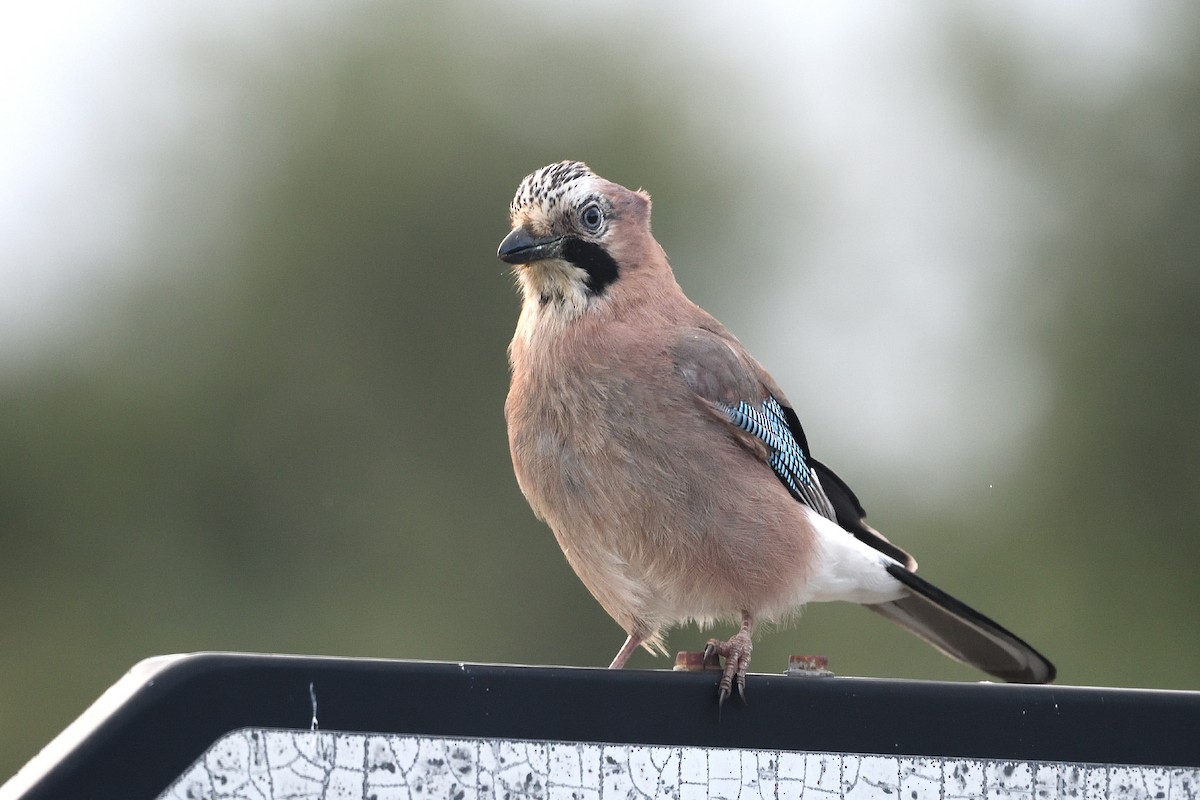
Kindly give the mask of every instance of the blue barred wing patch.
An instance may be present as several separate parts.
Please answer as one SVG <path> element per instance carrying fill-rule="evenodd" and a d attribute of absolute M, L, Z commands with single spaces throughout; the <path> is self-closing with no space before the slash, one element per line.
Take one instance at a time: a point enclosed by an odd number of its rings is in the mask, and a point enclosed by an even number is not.
<path fill-rule="evenodd" d="M 770 453 L 769 464 L 776 475 L 794 497 L 830 519 L 836 519 L 834 511 L 815 473 L 808 463 L 808 457 L 790 429 L 782 405 L 773 397 L 769 397 L 757 407 L 744 401 L 734 405 L 723 403 L 716 404 L 733 424 L 763 443 Z"/>

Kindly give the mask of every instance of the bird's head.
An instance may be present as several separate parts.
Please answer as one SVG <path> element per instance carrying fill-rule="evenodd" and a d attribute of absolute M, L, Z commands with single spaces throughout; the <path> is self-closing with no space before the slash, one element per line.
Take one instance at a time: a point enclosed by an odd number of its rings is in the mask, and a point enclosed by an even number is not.
<path fill-rule="evenodd" d="M 563 161 L 539 169 L 522 180 L 510 207 L 512 230 L 499 246 L 498 257 L 513 266 L 527 301 L 545 306 L 554 304 L 577 313 L 613 290 L 614 285 L 647 262 L 647 253 L 662 253 L 649 234 L 650 198 L 644 191 L 632 191 L 597 176 L 583 162 Z"/>

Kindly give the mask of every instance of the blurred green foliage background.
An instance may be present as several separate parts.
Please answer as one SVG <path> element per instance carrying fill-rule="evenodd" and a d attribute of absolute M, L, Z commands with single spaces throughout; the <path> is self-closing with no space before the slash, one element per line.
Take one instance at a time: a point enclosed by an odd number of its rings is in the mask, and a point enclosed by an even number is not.
<path fill-rule="evenodd" d="M 60 81 L 65 112 L 31 114 L 9 130 L 10 175 L 0 212 L 0 500 L 0 778 L 13 772 L 133 663 L 149 655 L 210 649 L 604 666 L 624 638 L 570 573 L 550 534 L 529 512 L 511 475 L 502 413 L 517 295 L 495 252 L 518 180 L 550 160 L 583 158 L 605 177 L 652 192 L 655 228 L 686 291 L 739 334 L 796 402 L 816 454 L 855 485 L 877 526 L 916 554 L 927 577 L 1010 626 L 1057 661 L 1062 683 L 1200 689 L 1200 549 L 1195 508 L 1200 472 L 1200 16 L 1185 3 L 1048 10 L 1032 2 L 999 10 L 877 3 L 729 9 L 719 3 L 598 6 L 397 2 L 139 10 L 130 5 L 74 22 Z M 781 671 L 789 653 L 824 653 L 840 674 L 971 680 L 981 678 L 860 608 L 823 606 L 759 640 L 755 669 Z M 674 632 L 672 649 L 697 648 L 708 635 L 693 628 Z M 633 667 L 670 667 L 641 653 Z"/>

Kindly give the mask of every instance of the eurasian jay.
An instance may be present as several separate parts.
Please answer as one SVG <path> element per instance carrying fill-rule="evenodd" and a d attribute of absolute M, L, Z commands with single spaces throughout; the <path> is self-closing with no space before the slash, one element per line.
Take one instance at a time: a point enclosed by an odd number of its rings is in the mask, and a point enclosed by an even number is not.
<path fill-rule="evenodd" d="M 727 641 L 710 640 L 705 656 L 725 659 L 718 697 L 722 703 L 735 686 L 743 697 L 755 623 L 782 618 L 807 602 L 840 600 L 859 603 L 908 629 L 948 655 L 1006 681 L 1036 683 L 1053 681 L 1056 668 L 1036 650 L 1001 626 L 914 574 L 916 560 L 867 524 L 862 506 L 845 482 L 812 455 L 796 412 L 774 380 L 723 325 L 685 296 L 650 228 L 650 197 L 600 178 L 581 162 L 565 161 L 541 168 L 522 180 L 510 208 L 512 230 L 499 246 L 498 257 L 513 266 L 523 302 L 509 351 L 512 376 L 505 412 L 516 480 L 536 515 L 549 524 L 569 563 L 588 590 L 629 636 L 609 666 L 620 669 L 639 645 L 664 654 L 663 631 L 680 623 L 740 620 L 740 630 Z"/>

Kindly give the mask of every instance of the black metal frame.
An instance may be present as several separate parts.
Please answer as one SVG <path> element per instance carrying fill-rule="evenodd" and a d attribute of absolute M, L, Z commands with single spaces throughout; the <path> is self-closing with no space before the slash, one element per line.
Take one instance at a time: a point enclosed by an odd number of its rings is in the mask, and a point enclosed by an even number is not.
<path fill-rule="evenodd" d="M 313 687 L 320 730 L 495 738 L 696 746 L 1016 760 L 1200 767 L 1200 692 L 752 675 L 748 681 L 748 704 L 731 699 L 718 719 L 714 674 L 468 664 L 218 653 L 180 656 L 141 682 L 133 681 L 113 711 L 96 722 L 76 746 L 44 770 L 22 798 L 152 798 L 179 776 L 210 744 L 228 732 L 248 727 L 310 730 Z"/>

